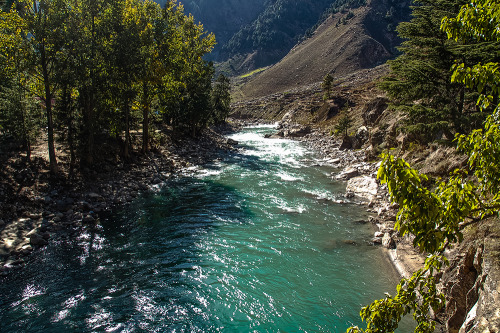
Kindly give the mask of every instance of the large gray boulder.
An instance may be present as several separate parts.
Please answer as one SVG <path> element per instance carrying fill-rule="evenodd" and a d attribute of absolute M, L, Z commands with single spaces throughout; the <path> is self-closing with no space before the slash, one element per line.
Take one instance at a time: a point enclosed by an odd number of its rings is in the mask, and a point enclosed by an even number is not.
<path fill-rule="evenodd" d="M 378 190 L 378 185 L 375 178 L 368 176 L 360 176 L 354 177 L 349 179 L 347 185 L 346 192 L 351 193 L 359 197 L 361 197 L 369 201 L 374 200 L 377 194 Z"/>

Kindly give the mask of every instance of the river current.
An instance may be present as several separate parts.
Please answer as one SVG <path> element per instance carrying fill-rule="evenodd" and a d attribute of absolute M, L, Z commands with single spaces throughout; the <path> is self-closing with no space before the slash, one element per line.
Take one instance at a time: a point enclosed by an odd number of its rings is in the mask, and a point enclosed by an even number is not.
<path fill-rule="evenodd" d="M 2 279 L 0 289 L 0 332 L 343 332 L 353 324 L 360 324 L 359 311 L 362 306 L 393 291 L 398 277 L 380 248 L 368 244 L 374 228 L 359 222 L 368 218 L 364 207 L 343 197 L 345 184 L 332 180 L 330 174 L 338 170 L 324 164 L 318 156 L 296 141 L 263 138 L 273 130 L 269 125 L 245 129 L 231 136 L 243 148 L 237 153 L 230 154 L 209 165 L 194 167 L 158 187 L 155 192 L 144 195 L 126 209 L 115 212 L 95 228 L 87 230 L 72 240 L 55 242 L 34 254 L 25 268 Z"/>

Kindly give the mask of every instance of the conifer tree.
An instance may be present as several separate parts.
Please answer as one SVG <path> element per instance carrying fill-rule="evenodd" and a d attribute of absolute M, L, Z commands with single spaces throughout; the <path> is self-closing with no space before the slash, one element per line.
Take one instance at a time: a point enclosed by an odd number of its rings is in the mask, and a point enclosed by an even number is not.
<path fill-rule="evenodd" d="M 214 85 L 212 93 L 213 118 L 214 123 L 221 123 L 225 121 L 230 112 L 230 105 L 231 101 L 230 90 L 230 83 L 229 79 L 222 74 L 220 74 L 217 79 Z"/>
<path fill-rule="evenodd" d="M 415 0 L 411 21 L 402 23 L 398 27 L 399 34 L 405 40 L 400 48 L 402 55 L 390 62 L 391 74 L 381 83 L 381 87 L 388 92 L 400 109 L 407 114 L 407 122 L 406 131 L 411 134 L 413 138 L 425 142 L 439 138 L 443 133 L 449 140 L 453 138 L 454 133 L 464 133 L 480 126 L 483 119 L 474 106 L 475 95 L 470 93 L 463 84 L 451 81 L 451 74 L 450 69 L 454 63 L 458 59 L 467 64 L 494 57 L 496 52 L 490 47 L 481 47 L 479 52 L 477 46 L 473 47 L 463 45 L 447 38 L 446 34 L 440 30 L 441 17 L 449 16 L 455 16 L 460 8 L 466 1 L 462 0 Z"/>

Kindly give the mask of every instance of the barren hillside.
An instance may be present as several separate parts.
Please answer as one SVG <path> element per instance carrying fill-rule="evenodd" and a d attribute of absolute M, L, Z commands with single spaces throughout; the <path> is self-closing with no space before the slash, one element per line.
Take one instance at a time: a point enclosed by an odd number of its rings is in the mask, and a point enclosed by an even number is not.
<path fill-rule="evenodd" d="M 325 74 L 330 73 L 335 77 L 344 76 L 362 69 L 371 68 L 383 63 L 394 55 L 395 46 L 400 42 L 394 32 L 390 32 L 390 23 L 385 16 L 389 8 L 380 0 L 370 0 L 367 5 L 351 11 L 340 12 L 328 18 L 315 32 L 312 37 L 294 47 L 280 62 L 255 75 L 240 87 L 235 89 L 234 95 L 236 100 L 244 100 L 259 97 L 278 92 L 284 92 L 299 86 L 315 83 L 321 81 Z M 406 5 L 401 2 L 399 11 L 403 11 Z"/>

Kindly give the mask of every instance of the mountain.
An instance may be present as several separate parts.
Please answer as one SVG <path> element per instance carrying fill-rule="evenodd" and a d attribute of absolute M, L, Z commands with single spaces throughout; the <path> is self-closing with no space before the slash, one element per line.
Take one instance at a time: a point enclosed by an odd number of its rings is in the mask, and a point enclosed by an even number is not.
<path fill-rule="evenodd" d="M 197 22 L 201 22 L 204 26 L 206 31 L 215 33 L 217 44 L 210 56 L 210 60 L 220 61 L 220 52 L 224 45 L 239 31 L 245 26 L 255 21 L 268 5 L 275 1 L 265 0 L 180 0 L 183 6 L 186 14 L 191 13 Z M 168 0 L 154 0 L 158 3 L 163 6 Z"/>
<path fill-rule="evenodd" d="M 299 86 L 318 82 L 328 73 L 335 77 L 340 77 L 355 72 L 359 70 L 376 66 L 395 56 L 397 48 L 401 41 L 395 32 L 395 28 L 399 22 L 409 18 L 409 0 L 404 1 L 392 0 L 368 0 L 365 5 L 352 9 L 344 9 L 330 15 L 314 32 L 311 37 L 298 44 L 279 62 L 265 70 L 253 76 L 244 84 L 240 87 L 239 98 L 245 99 L 267 95 L 276 92 L 281 92 Z"/>
<path fill-rule="evenodd" d="M 278 61 L 287 54 L 290 50 L 310 28 L 316 24 L 326 9 L 332 5 L 332 0 L 277 0 L 267 6 L 263 12 L 252 23 L 242 27 L 223 47 L 219 60 L 224 61 L 228 60 L 232 70 L 240 73 L 249 70 L 269 65 Z"/>

